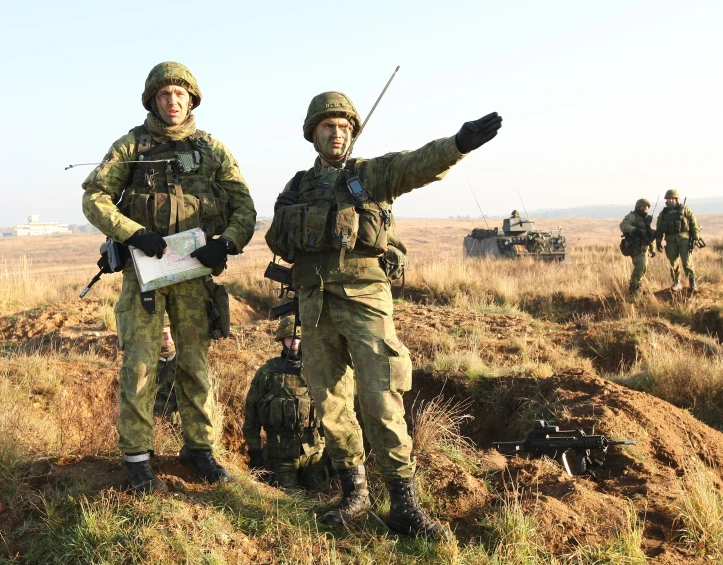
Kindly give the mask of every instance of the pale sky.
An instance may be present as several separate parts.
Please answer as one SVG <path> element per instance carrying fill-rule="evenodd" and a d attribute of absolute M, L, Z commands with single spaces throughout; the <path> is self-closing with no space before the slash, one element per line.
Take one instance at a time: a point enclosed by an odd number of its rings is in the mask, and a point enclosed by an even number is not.
<path fill-rule="evenodd" d="M 198 127 L 211 133 L 232 150 L 249 185 L 260 216 L 271 215 L 274 198 L 296 171 L 311 167 L 316 154 L 301 132 L 310 98 L 327 89 L 347 92 L 364 118 L 397 64 L 400 70 L 355 147 L 355 156 L 372 157 L 391 151 L 414 149 L 435 138 L 454 135 L 463 123 L 497 110 L 505 119 L 499 137 L 464 159 L 444 180 L 401 197 L 393 206 L 398 217 L 441 217 L 479 214 L 466 182 L 471 183 L 486 215 L 503 214 L 520 207 L 518 190 L 528 210 L 598 204 L 633 204 L 640 196 L 654 199 L 668 188 L 677 188 L 690 199 L 723 196 L 723 32 L 723 2 L 621 1 L 472 1 L 256 2 L 246 8 L 243 2 L 30 2 L 5 3 L 0 21 L 0 48 L 3 64 L 0 98 L 6 119 L 0 147 L 2 169 L 0 227 L 25 222 L 28 214 L 40 214 L 42 221 L 86 223 L 81 210 L 81 183 L 92 168 L 63 169 L 68 164 L 101 160 L 112 142 L 146 119 L 140 98 L 149 69 L 159 61 L 174 60 L 187 64 L 199 82 L 204 100 L 196 112 Z"/>

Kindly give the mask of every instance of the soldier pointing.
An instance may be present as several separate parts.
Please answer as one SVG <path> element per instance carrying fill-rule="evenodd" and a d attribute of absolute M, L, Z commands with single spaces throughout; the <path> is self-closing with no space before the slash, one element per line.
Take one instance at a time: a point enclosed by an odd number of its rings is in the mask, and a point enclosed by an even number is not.
<path fill-rule="evenodd" d="M 449 533 L 439 522 L 431 518 L 418 502 L 414 481 L 415 469 L 411 441 L 404 418 L 403 393 L 412 387 L 412 366 L 408 350 L 397 338 L 392 318 L 392 298 L 384 258 L 391 245 L 400 248 L 391 213 L 392 202 L 399 196 L 443 178 L 452 166 L 496 136 L 503 119 L 494 113 L 464 124 L 456 135 L 432 141 L 417 150 L 391 153 L 373 159 L 349 158 L 348 151 L 362 124 L 353 102 L 342 92 L 325 92 L 312 98 L 303 127 L 304 138 L 313 145 L 319 155 L 311 169 L 297 173 L 276 200 L 274 222 L 265 237 L 272 251 L 293 264 L 293 285 L 299 296 L 300 318 L 304 333 L 304 368 L 325 432 L 328 452 L 341 480 L 342 496 L 339 506 L 323 515 L 326 523 L 339 523 L 356 517 L 371 507 L 367 484 L 362 433 L 354 411 L 354 393 L 357 389 L 365 431 L 390 496 L 389 528 L 401 533 L 440 537 Z M 354 373 L 346 372 L 353 363 Z"/>

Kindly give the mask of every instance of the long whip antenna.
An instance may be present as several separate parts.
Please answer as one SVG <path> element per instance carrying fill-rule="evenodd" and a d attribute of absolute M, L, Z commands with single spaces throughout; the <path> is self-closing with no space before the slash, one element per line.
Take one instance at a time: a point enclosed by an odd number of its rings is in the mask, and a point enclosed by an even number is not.
<path fill-rule="evenodd" d="M 526 209 L 523 201 L 520 195 L 519 190 L 516 190 L 518 197 L 519 197 L 522 204 L 523 209 L 528 220 L 529 220 L 529 215 Z"/>
<path fill-rule="evenodd" d="M 467 180 L 468 185 L 471 192 L 480 212 L 487 227 L 487 229 L 489 229 L 489 225 L 488 224 L 485 216 L 478 201 L 469 181 Z"/>
<path fill-rule="evenodd" d="M 390 84 L 394 78 L 400 67 L 399 64 L 387 82 L 385 86 L 375 102 L 369 113 L 363 122 L 355 138 L 353 139 L 342 164 L 342 168 L 344 168 L 346 164 L 347 160 L 351 154 L 354 146 L 356 142 L 359 138 L 364 128 L 377 106 L 381 99 L 384 95 Z"/>

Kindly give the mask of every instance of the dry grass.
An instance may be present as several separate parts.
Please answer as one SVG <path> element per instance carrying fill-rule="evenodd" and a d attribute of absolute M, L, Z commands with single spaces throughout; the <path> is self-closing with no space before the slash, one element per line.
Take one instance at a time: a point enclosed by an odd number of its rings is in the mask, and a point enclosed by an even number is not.
<path fill-rule="evenodd" d="M 442 396 L 438 396 L 427 402 L 422 401 L 419 405 L 412 408 L 412 430 L 414 449 L 418 451 L 436 451 L 451 452 L 467 456 L 474 452 L 474 443 L 460 434 L 461 425 L 474 418 L 469 413 L 472 403 L 470 399 L 457 402 L 450 398 L 446 399 Z"/>
<path fill-rule="evenodd" d="M 717 486 L 712 471 L 698 459 L 690 459 L 685 468 L 685 475 L 679 484 L 679 500 L 676 506 L 678 513 L 678 520 L 681 525 L 680 532 L 681 538 L 699 554 L 708 555 L 711 560 L 723 560 L 723 495 Z"/>

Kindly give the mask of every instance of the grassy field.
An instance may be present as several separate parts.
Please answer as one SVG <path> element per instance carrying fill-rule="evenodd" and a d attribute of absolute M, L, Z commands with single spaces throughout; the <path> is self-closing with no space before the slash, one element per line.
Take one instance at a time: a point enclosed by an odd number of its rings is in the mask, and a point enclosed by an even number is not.
<path fill-rule="evenodd" d="M 105 275 L 83 301 L 77 295 L 94 274 L 100 235 L 0 240 L 0 532 L 0 563 L 469 563 L 474 564 L 723 563 L 723 435 L 723 326 L 723 216 L 700 216 L 708 247 L 694 254 L 701 290 L 698 294 L 672 293 L 665 259 L 652 259 L 644 297 L 632 301 L 625 293 L 632 264 L 617 251 L 617 221 L 565 220 L 570 260 L 560 264 L 463 258 L 461 240 L 478 222 L 401 219 L 397 229 L 410 250 L 405 288 L 395 288 L 397 330 L 414 357 L 415 387 L 409 396 L 408 418 L 420 467 L 419 484 L 424 505 L 455 528 L 458 542 L 435 543 L 395 537 L 373 516 L 340 529 L 326 528 L 316 519 L 334 499 L 336 491 L 308 494 L 277 490 L 260 482 L 247 469 L 241 431 L 244 398 L 255 369 L 276 350 L 267 309 L 277 301 L 275 287 L 261 276 L 270 257 L 260 233 L 219 279 L 234 295 L 232 338 L 212 345 L 211 372 L 215 380 L 218 453 L 235 481 L 218 488 L 197 483 L 175 462 L 182 440 L 174 427 L 158 421 L 155 466 L 172 488 L 169 497 L 138 497 L 126 492 L 116 439 L 118 353 L 114 340 L 113 305 L 120 289 L 120 275 Z M 611 453 L 599 481 L 566 477 L 555 460 L 507 460 L 489 448 L 491 440 L 521 437 L 538 417 L 636 440 L 638 445 Z M 376 516 L 384 517 L 389 501 L 376 471 L 373 454 L 369 463 Z M 557 230 L 550 222 L 537 227 Z"/>

